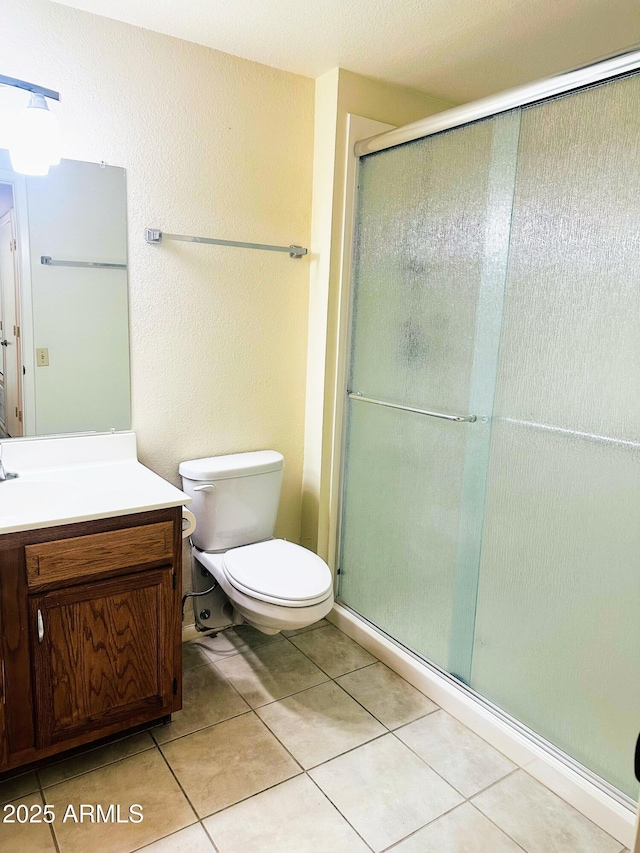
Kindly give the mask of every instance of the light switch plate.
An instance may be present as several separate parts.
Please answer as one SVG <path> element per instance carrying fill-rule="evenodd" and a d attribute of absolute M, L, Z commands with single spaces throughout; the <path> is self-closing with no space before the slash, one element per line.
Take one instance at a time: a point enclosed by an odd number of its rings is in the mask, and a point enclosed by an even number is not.
<path fill-rule="evenodd" d="M 48 348 L 36 348 L 36 366 L 49 366 L 49 355 Z"/>

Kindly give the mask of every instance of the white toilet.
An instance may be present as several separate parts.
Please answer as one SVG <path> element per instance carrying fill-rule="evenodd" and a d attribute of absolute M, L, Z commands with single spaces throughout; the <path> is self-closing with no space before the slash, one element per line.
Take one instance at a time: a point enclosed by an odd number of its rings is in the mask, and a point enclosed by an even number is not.
<path fill-rule="evenodd" d="M 284 457 L 276 451 L 258 451 L 186 461 L 179 466 L 184 491 L 194 500 L 190 507 L 196 518 L 196 527 L 191 537 L 193 558 L 192 571 L 194 592 L 201 592 L 212 587 L 212 577 L 217 583 L 216 589 L 195 599 L 196 626 L 202 630 L 221 628 L 245 621 L 266 634 L 305 627 L 324 617 L 333 606 L 333 582 L 329 567 L 321 558 L 304 547 L 273 537 L 281 489 Z"/>

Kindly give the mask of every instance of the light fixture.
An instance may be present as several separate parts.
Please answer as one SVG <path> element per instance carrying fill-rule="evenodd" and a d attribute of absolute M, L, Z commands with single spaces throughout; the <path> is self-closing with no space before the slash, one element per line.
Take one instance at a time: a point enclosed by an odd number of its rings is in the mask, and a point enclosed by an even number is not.
<path fill-rule="evenodd" d="M 50 166 L 59 165 L 61 152 L 61 140 L 60 129 L 56 117 L 49 109 L 46 98 L 60 100 L 59 93 L 22 81 L 0 75 L 0 83 L 31 92 L 29 103 L 15 119 L 9 147 L 11 163 L 14 170 L 19 173 L 29 175 L 47 175 Z"/>

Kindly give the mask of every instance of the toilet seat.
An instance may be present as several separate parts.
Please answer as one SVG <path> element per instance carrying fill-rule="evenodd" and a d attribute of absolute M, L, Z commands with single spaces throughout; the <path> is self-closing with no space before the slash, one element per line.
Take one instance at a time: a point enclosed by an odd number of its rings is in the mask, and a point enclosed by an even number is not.
<path fill-rule="evenodd" d="M 324 601 L 333 594 L 331 573 L 325 562 L 314 553 L 298 545 L 279 539 L 274 539 L 232 549 L 223 554 L 222 566 L 226 579 L 237 590 L 253 598 L 286 607 L 307 607 Z"/>

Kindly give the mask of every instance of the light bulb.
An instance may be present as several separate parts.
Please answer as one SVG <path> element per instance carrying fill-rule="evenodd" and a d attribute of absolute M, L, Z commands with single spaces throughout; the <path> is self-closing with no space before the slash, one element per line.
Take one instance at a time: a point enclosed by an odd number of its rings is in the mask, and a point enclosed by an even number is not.
<path fill-rule="evenodd" d="M 17 118 L 14 126 L 13 139 L 10 149 L 10 156 L 13 169 L 19 173 L 29 175 L 47 175 L 50 165 L 58 165 L 60 161 L 61 147 L 60 129 L 56 117 L 50 112 L 44 96 L 33 92 L 28 105 Z"/>

